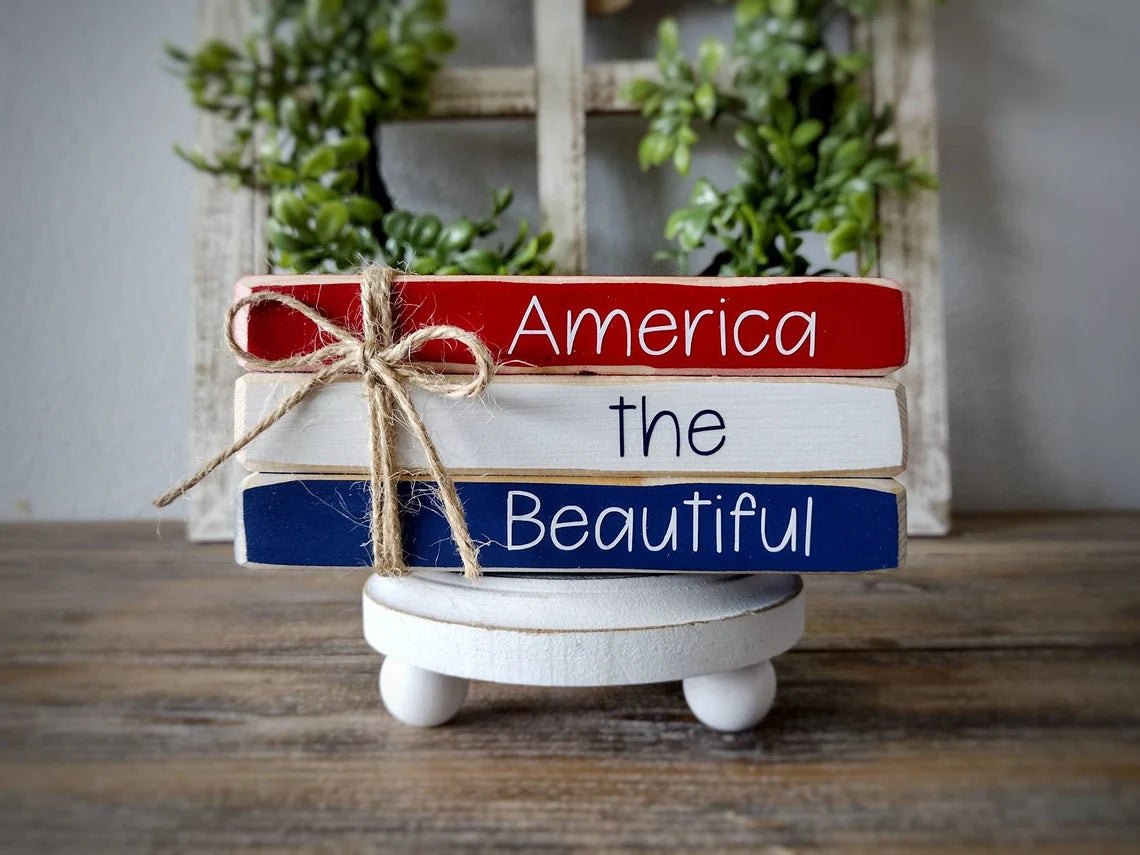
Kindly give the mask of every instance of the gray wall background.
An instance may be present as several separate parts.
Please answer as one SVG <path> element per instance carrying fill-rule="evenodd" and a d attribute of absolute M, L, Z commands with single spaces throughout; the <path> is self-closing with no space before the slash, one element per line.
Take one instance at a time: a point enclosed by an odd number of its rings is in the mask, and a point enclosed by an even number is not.
<path fill-rule="evenodd" d="M 957 509 L 1140 507 L 1140 291 L 1133 271 L 1140 235 L 1140 65 L 1135 48 L 1140 6 L 1135 0 L 953 0 L 936 13 L 953 473 Z M 0 5 L 0 211 L 0 518 L 158 518 L 148 500 L 188 470 L 191 172 L 170 153 L 171 140 L 191 141 L 193 116 L 178 82 L 158 67 L 162 40 L 188 45 L 194 38 L 194 0 L 4 0 Z M 533 124 L 497 121 L 440 123 L 389 129 L 383 139 L 385 171 L 400 204 L 454 214 L 483 209 L 490 188 L 503 183 L 516 187 L 515 215 L 536 218 Z M 593 119 L 588 131 L 591 266 L 595 272 L 630 273 L 650 270 L 665 213 L 684 199 L 689 183 L 663 172 L 643 178 L 635 166 L 637 118 Z M 525 64 L 531 49 L 529 0 L 452 0 L 452 19 L 462 42 L 455 64 Z M 641 0 L 630 14 L 591 22 L 588 59 L 645 57 L 651 49 L 654 23 L 665 12 L 678 14 L 690 41 L 730 28 L 725 8 L 698 2 Z M 731 181 L 730 144 L 697 160 L 693 173 Z"/>

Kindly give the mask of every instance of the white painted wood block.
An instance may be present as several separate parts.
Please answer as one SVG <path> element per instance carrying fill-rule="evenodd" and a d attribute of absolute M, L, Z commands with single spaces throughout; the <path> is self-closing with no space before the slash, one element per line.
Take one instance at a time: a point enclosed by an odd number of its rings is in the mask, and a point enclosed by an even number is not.
<path fill-rule="evenodd" d="M 412 398 L 448 470 L 457 474 L 510 473 L 604 474 L 895 475 L 905 466 L 905 400 L 900 385 L 890 380 L 657 377 L 559 377 L 499 376 L 478 399 L 453 399 L 414 388 Z M 368 472 L 368 411 L 360 380 L 350 375 L 319 390 L 238 455 L 244 465 L 255 472 Z M 308 380 L 309 374 L 247 374 L 236 382 L 234 431 L 241 436 Z M 415 471 L 426 470 L 425 453 L 408 431 L 399 433 L 397 465 Z"/>

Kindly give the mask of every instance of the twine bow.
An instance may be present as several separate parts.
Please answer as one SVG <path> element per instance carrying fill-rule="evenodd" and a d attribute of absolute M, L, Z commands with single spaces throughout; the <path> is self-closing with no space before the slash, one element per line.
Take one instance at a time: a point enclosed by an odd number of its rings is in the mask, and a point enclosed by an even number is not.
<path fill-rule="evenodd" d="M 361 338 L 289 295 L 260 290 L 234 302 L 226 316 L 226 335 L 230 350 L 246 364 L 271 371 L 307 370 L 314 372 L 309 380 L 240 438 L 193 474 L 154 501 L 156 507 L 164 507 L 176 500 L 273 425 L 308 396 L 340 374 L 360 373 L 364 384 L 369 416 L 371 511 L 370 525 L 374 568 L 387 575 L 404 575 L 409 572 L 404 563 L 397 493 L 398 471 L 395 459 L 398 412 L 424 450 L 428 471 L 436 483 L 440 501 L 467 578 L 479 578 L 477 554 L 456 489 L 409 395 L 408 385 L 453 398 L 475 397 L 483 392 L 495 373 L 495 365 L 488 348 L 474 333 L 449 324 L 420 328 L 394 342 L 391 288 L 395 270 L 374 264 L 363 271 L 361 286 L 363 328 Z M 300 313 L 335 341 L 312 352 L 275 360 L 262 359 L 248 352 L 235 339 L 234 322 L 239 311 L 263 303 L 277 303 Z M 455 341 L 467 348 L 475 359 L 474 375 L 465 383 L 413 362 L 413 354 L 429 341 Z"/>

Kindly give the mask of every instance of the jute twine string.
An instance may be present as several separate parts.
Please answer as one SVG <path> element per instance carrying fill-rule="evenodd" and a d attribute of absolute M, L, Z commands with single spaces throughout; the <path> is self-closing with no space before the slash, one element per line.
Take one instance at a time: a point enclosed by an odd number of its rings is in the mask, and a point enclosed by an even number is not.
<path fill-rule="evenodd" d="M 361 338 L 291 296 L 262 290 L 235 301 L 227 313 L 225 330 L 229 349 L 246 364 L 271 371 L 312 370 L 311 378 L 240 438 L 153 502 L 160 509 L 175 501 L 272 426 L 307 397 L 339 375 L 357 373 L 362 376 L 369 413 L 371 511 L 370 522 L 374 568 L 385 575 L 404 575 L 410 572 L 404 563 L 397 491 L 399 471 L 394 458 L 400 419 L 406 424 L 425 453 L 428 472 L 436 483 L 440 501 L 467 578 L 479 578 L 478 551 L 472 540 L 453 479 L 449 476 L 408 392 L 409 385 L 452 398 L 480 396 L 495 374 L 495 363 L 485 344 L 473 333 L 450 324 L 420 328 L 394 341 L 392 304 L 393 269 L 373 264 L 363 271 L 361 286 L 363 328 Z M 233 326 L 240 311 L 262 303 L 277 303 L 300 313 L 335 341 L 312 352 L 275 360 L 256 357 L 237 342 Z M 441 374 L 411 359 L 416 351 L 430 341 L 455 341 L 467 348 L 475 359 L 474 373 L 467 382 Z"/>

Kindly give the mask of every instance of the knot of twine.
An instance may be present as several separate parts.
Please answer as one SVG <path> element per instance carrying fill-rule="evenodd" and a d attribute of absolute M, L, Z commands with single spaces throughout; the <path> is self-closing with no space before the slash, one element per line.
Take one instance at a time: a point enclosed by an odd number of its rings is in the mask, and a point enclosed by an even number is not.
<path fill-rule="evenodd" d="M 363 271 L 361 289 L 363 320 L 361 337 L 335 323 L 311 307 L 290 296 L 270 291 L 257 291 L 234 302 L 227 313 L 225 330 L 229 349 L 246 364 L 271 371 L 313 370 L 311 378 L 241 437 L 191 475 L 154 501 L 155 507 L 164 507 L 178 499 L 321 387 L 340 374 L 360 373 L 364 385 L 369 417 L 371 512 L 370 526 L 374 569 L 386 575 L 408 574 L 404 561 L 397 491 L 399 472 L 394 458 L 400 420 L 406 424 L 425 453 L 429 473 L 435 481 L 441 505 L 468 580 L 480 576 L 477 554 L 453 480 L 444 468 L 436 448 L 414 406 L 406 387 L 413 386 L 452 398 L 478 397 L 494 376 L 495 363 L 485 344 L 474 333 L 452 325 L 422 327 L 394 342 L 391 289 L 395 271 L 389 267 L 372 264 Z M 235 340 L 234 323 L 239 311 L 263 303 L 278 303 L 303 315 L 334 341 L 312 352 L 275 360 L 264 359 L 251 354 Z M 467 348 L 474 358 L 475 370 L 469 381 L 448 377 L 413 361 L 414 352 L 430 341 L 455 341 Z"/>

